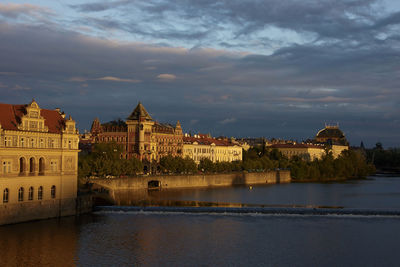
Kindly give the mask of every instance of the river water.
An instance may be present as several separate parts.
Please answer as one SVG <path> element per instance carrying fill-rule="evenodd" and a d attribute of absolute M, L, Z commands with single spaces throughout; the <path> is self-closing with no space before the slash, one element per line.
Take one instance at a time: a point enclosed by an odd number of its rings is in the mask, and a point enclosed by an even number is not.
<path fill-rule="evenodd" d="M 343 214 L 317 216 L 313 215 L 273 214 L 230 212 L 214 212 L 205 208 L 199 213 L 175 211 L 169 209 L 154 211 L 142 211 L 128 208 L 123 211 L 116 209 L 106 209 L 77 218 L 71 217 L 5 226 L 0 226 L 0 266 L 202 266 L 400 266 L 397 253 L 400 236 L 400 216 L 353 215 Z M 182 190 L 151 192 L 151 199 L 256 204 L 274 207 L 332 207 L 357 210 L 400 211 L 400 178 L 379 178 L 341 183 L 299 183 L 248 187 L 238 187 Z"/>

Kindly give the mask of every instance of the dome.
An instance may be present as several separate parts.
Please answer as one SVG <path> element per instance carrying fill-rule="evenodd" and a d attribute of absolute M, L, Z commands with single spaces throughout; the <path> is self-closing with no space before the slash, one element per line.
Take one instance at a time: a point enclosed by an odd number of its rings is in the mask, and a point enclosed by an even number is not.
<path fill-rule="evenodd" d="M 345 137 L 343 133 L 338 127 L 334 126 L 335 127 L 329 126 L 327 126 L 327 127 L 321 130 L 317 133 L 317 138 L 343 138 Z"/>
<path fill-rule="evenodd" d="M 344 134 L 339 128 L 338 126 L 330 126 L 326 125 L 324 129 L 322 129 L 317 133 L 316 137 L 316 141 L 319 142 L 338 143 L 343 144 L 347 144 L 347 141 Z"/>

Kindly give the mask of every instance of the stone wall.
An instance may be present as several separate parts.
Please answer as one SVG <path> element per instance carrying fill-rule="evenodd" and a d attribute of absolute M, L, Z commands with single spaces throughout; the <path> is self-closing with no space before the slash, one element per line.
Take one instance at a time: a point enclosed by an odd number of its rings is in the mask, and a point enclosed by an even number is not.
<path fill-rule="evenodd" d="M 26 202 L 11 204 L 4 205 L 0 205 L 0 225 L 16 223 L 28 221 L 44 219 L 60 217 L 65 216 L 75 215 L 76 209 L 76 201 L 74 197 L 70 199 L 62 199 L 64 200 L 57 199 L 38 201 Z"/>
<path fill-rule="evenodd" d="M 244 185 L 286 183 L 291 182 L 290 171 L 273 171 L 257 173 L 247 173 L 239 172 L 241 173 L 218 174 L 196 175 L 173 175 L 149 176 L 125 178 L 107 179 L 95 179 L 91 181 L 101 187 L 112 190 L 148 189 L 150 181 L 160 181 L 160 189 L 177 188 L 191 188 L 198 187 L 221 186 Z"/>

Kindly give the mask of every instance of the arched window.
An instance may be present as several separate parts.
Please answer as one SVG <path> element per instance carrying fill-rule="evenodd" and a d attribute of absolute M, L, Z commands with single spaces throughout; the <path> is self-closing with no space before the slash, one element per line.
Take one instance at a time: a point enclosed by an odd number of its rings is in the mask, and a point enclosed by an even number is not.
<path fill-rule="evenodd" d="M 42 200 L 43 198 L 43 188 L 41 185 L 38 189 L 38 200 Z"/>
<path fill-rule="evenodd" d="M 20 187 L 18 191 L 18 201 L 23 201 L 24 199 L 24 188 L 22 187 Z"/>
<path fill-rule="evenodd" d="M 45 166 L 45 162 L 44 158 L 40 158 L 39 161 L 39 175 L 43 175 L 44 174 Z"/>
<path fill-rule="evenodd" d="M 30 186 L 28 196 L 28 200 L 31 200 L 29 201 L 33 200 L 34 190 L 34 189 L 35 188 L 31 187 Z"/>
<path fill-rule="evenodd" d="M 8 203 L 9 199 L 9 190 L 7 187 L 5 190 L 4 188 L 3 195 L 3 203 Z"/>
<path fill-rule="evenodd" d="M 51 198 L 56 198 L 56 187 L 54 184 L 51 188 Z"/>
<path fill-rule="evenodd" d="M 26 169 L 26 163 L 25 158 L 21 157 L 19 160 L 19 172 L 20 174 L 24 174 Z"/>
<path fill-rule="evenodd" d="M 30 162 L 30 167 L 29 171 L 30 173 L 34 173 L 35 169 L 35 160 L 32 156 L 30 159 L 30 160 L 29 164 Z"/>

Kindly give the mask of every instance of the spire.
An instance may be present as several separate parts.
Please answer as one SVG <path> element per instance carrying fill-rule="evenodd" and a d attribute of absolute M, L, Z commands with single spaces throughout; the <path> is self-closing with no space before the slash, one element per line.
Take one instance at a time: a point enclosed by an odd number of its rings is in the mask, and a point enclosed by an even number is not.
<path fill-rule="evenodd" d="M 140 120 L 140 118 L 147 120 L 148 120 L 152 121 L 153 119 L 152 118 L 141 103 L 140 101 L 134 110 L 131 114 L 127 119 L 128 120 Z"/>

